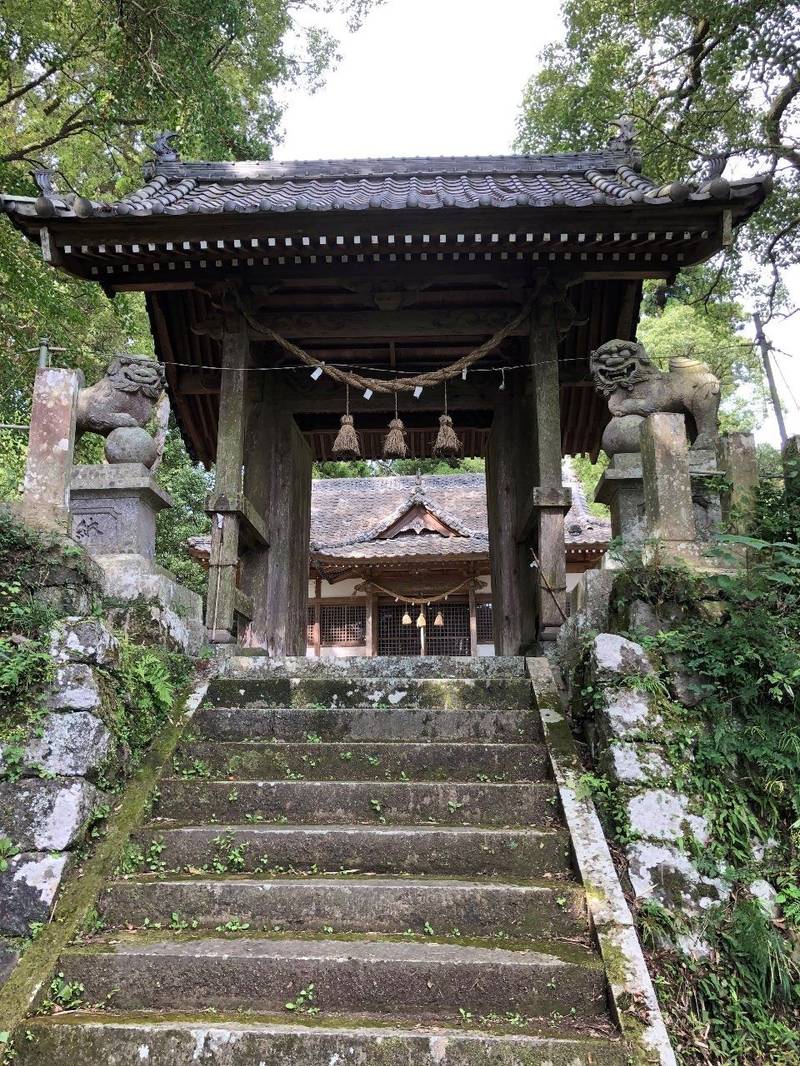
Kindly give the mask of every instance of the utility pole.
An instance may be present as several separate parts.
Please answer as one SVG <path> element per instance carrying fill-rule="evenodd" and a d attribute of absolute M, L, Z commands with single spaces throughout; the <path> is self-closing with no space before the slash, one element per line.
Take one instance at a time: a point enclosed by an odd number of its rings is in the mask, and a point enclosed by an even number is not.
<path fill-rule="evenodd" d="M 787 436 L 780 399 L 778 394 L 769 354 L 770 348 L 764 333 L 760 314 L 756 312 L 752 315 L 755 328 L 757 342 L 760 348 L 763 363 L 767 377 L 774 411 L 779 430 L 782 448 L 786 445 Z"/>

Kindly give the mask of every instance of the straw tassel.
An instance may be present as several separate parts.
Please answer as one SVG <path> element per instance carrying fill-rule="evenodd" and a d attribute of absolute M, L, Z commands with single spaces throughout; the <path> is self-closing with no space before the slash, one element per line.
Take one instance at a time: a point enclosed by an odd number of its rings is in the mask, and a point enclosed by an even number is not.
<path fill-rule="evenodd" d="M 447 394 L 445 381 L 445 411 L 439 418 L 440 428 L 432 451 L 434 457 L 442 459 L 456 459 L 462 454 L 462 445 L 453 427 L 452 419 L 447 412 Z"/>
<path fill-rule="evenodd" d="M 361 458 L 360 448 L 357 435 L 355 430 L 353 417 L 349 412 L 349 387 L 348 385 L 346 402 L 347 408 L 346 413 L 341 416 L 341 426 L 332 448 L 332 453 L 335 459 L 341 461 L 353 461 Z"/>
<path fill-rule="evenodd" d="M 388 433 L 384 441 L 383 450 L 383 456 L 385 460 L 405 459 L 408 453 L 404 425 L 398 416 L 397 403 L 397 395 L 395 391 L 395 417 L 390 421 Z"/>

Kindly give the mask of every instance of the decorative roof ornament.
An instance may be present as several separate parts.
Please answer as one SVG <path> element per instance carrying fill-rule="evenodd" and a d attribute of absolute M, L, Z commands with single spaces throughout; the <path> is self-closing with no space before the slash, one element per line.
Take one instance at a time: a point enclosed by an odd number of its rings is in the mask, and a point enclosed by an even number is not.
<path fill-rule="evenodd" d="M 639 169 L 641 162 L 641 156 L 636 143 L 636 131 L 633 117 L 624 115 L 610 122 L 617 129 L 617 133 L 609 139 L 607 146 L 610 150 L 625 152 L 629 157 L 635 169 Z"/>
<path fill-rule="evenodd" d="M 164 131 L 156 134 L 154 144 L 151 146 L 154 152 L 155 164 L 166 163 L 179 161 L 179 154 L 177 150 L 173 148 L 170 142 L 179 135 L 177 131 Z"/>
<path fill-rule="evenodd" d="M 37 169 L 32 172 L 33 179 L 43 195 L 49 198 L 54 199 L 60 198 L 61 194 L 56 189 L 54 183 L 55 171 L 48 169 Z"/>
<path fill-rule="evenodd" d="M 705 166 L 700 175 L 700 179 L 701 183 L 707 183 L 722 177 L 730 156 L 729 152 L 720 152 L 720 153 L 704 157 Z"/>

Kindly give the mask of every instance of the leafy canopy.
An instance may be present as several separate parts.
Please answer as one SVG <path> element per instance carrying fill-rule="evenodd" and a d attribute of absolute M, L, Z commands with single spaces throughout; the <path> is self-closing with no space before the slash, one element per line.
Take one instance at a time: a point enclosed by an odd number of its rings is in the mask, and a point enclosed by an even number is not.
<path fill-rule="evenodd" d="M 612 120 L 625 113 L 635 117 L 645 174 L 668 182 L 687 174 L 707 159 L 727 150 L 743 159 L 736 172 L 770 171 L 776 179 L 774 195 L 747 225 L 733 257 L 743 275 L 747 271 L 740 254 L 745 250 L 768 268 L 760 277 L 760 298 L 770 307 L 782 295 L 781 270 L 796 260 L 800 238 L 800 29 L 797 3 L 784 0 L 718 0 L 713 4 L 667 0 L 564 0 L 562 11 L 566 27 L 563 41 L 548 45 L 541 54 L 542 68 L 527 84 L 518 121 L 516 148 L 525 151 L 556 151 L 605 145 Z"/>

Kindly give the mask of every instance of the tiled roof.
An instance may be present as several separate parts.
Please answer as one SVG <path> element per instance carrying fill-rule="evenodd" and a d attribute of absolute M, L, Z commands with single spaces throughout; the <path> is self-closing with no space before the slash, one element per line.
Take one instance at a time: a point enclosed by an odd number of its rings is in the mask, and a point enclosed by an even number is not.
<path fill-rule="evenodd" d="M 407 556 L 433 556 L 453 559 L 489 555 L 487 504 L 484 473 L 471 474 L 319 479 L 312 481 L 311 524 L 311 552 L 319 560 L 397 560 Z M 583 490 L 569 463 L 564 461 L 564 483 L 573 490 L 573 504 L 565 519 L 565 539 L 568 548 L 606 546 L 611 537 L 610 522 L 590 513 Z M 381 535 L 411 509 L 422 505 L 458 535 L 448 536 L 429 531 L 381 540 Z M 210 548 L 210 537 L 193 537 L 189 546 L 196 557 L 206 557 Z"/>
<path fill-rule="evenodd" d="M 48 177 L 44 185 L 45 193 L 32 205 L 37 214 L 67 217 L 208 214 L 264 214 L 293 211 L 468 208 L 628 206 L 641 203 L 658 205 L 749 197 L 764 180 L 760 178 L 731 182 L 721 177 L 697 181 L 660 184 L 640 174 L 629 151 L 608 148 L 601 151 L 539 155 L 299 161 L 295 162 L 158 162 L 153 165 L 146 185 L 116 202 L 100 203 L 54 191 Z M 7 197 L 7 209 L 22 208 L 22 198 Z"/>

